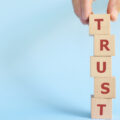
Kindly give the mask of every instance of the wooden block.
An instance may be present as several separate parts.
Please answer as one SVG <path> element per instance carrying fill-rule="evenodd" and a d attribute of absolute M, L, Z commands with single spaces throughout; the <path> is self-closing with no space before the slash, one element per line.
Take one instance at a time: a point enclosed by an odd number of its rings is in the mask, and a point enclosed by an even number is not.
<path fill-rule="evenodd" d="M 93 77 L 111 77 L 112 75 L 112 62 L 111 57 L 91 57 L 90 64 L 91 68 L 90 66 L 91 71 L 90 69 L 91 75 Z"/>
<path fill-rule="evenodd" d="M 102 78 L 98 77 L 100 78 L 96 77 L 98 78 L 94 78 L 94 97 L 99 98 L 115 98 L 116 94 L 116 89 L 115 91 L 116 87 L 115 85 L 116 81 L 115 83 L 115 77 L 104 77 L 106 78 L 100 77 Z"/>
<path fill-rule="evenodd" d="M 113 35 L 95 35 L 94 40 L 94 55 L 97 56 L 115 56 L 115 36 Z"/>
<path fill-rule="evenodd" d="M 101 34 L 110 34 L 110 15 L 108 14 L 91 14 L 89 18 L 89 33 L 90 35 Z"/>
<path fill-rule="evenodd" d="M 93 95 L 91 98 L 91 118 L 94 119 L 112 119 L 112 99 L 101 99 L 95 98 Z"/>

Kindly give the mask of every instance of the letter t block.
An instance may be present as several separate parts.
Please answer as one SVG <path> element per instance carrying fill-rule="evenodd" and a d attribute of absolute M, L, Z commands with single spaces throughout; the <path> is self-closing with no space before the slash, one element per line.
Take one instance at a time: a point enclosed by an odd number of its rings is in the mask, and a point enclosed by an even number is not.
<path fill-rule="evenodd" d="M 101 14 L 97 15 L 99 14 L 95 15 L 97 14 L 92 14 L 91 16 L 90 14 L 89 21 L 89 33 L 90 35 L 101 34 L 110 34 L 110 15 L 108 14 Z"/>
<path fill-rule="evenodd" d="M 104 99 L 94 98 L 94 96 L 92 96 L 91 99 L 91 118 L 94 119 L 112 119 L 112 99 Z"/>

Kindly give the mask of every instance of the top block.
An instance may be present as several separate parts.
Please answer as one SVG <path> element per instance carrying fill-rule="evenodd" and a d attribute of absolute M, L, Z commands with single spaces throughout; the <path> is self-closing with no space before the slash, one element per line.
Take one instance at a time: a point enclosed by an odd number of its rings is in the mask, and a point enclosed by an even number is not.
<path fill-rule="evenodd" d="M 90 14 L 89 21 L 89 34 L 91 35 L 100 34 L 98 35 L 102 34 L 105 35 L 110 34 L 110 14 L 92 14 L 91 16 Z"/>

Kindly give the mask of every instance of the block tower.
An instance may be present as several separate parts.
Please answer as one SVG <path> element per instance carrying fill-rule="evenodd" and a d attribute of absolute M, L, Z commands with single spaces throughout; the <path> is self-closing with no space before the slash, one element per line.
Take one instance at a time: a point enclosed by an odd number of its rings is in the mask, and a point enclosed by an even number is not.
<path fill-rule="evenodd" d="M 116 94 L 115 77 L 112 77 L 112 61 L 111 57 L 115 55 L 115 39 L 114 35 L 111 35 L 110 32 L 110 15 L 108 14 L 91 14 L 89 18 L 89 31 L 90 35 L 94 35 L 94 56 L 91 56 L 90 61 L 90 70 L 91 77 L 94 77 L 94 95 L 91 96 L 91 118 L 96 119 L 111 119 L 112 117 L 112 99 L 116 97 Z"/>

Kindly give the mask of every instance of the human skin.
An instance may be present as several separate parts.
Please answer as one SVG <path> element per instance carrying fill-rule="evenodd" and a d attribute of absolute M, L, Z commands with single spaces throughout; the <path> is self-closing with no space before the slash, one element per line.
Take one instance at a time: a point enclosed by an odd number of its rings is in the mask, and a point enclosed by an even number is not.
<path fill-rule="evenodd" d="M 75 14 L 78 16 L 83 24 L 88 24 L 89 22 L 89 15 L 92 14 L 92 3 L 96 0 L 72 0 L 73 5 Z M 116 21 L 117 20 L 118 14 L 120 11 L 120 0 L 109 0 L 107 8 L 107 13 L 110 14 L 110 17 L 112 21 Z"/>

